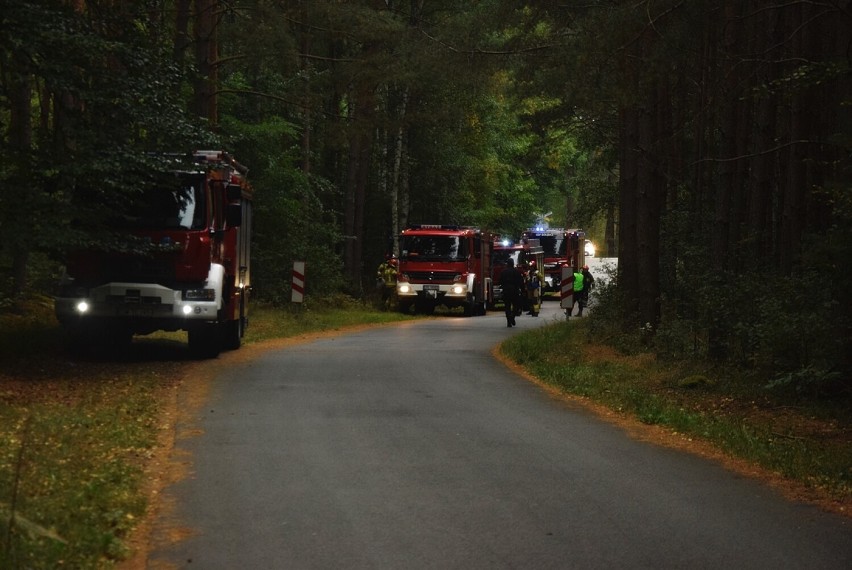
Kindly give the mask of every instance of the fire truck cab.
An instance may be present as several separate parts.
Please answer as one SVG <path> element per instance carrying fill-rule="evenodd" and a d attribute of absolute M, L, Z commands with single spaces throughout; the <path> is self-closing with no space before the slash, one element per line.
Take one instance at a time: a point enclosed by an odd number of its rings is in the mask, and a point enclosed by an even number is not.
<path fill-rule="evenodd" d="M 223 151 L 198 151 L 189 155 L 158 155 L 162 168 L 157 184 L 148 187 L 134 204 L 131 216 L 116 229 L 139 245 L 131 250 L 118 248 L 114 251 L 92 250 L 78 251 L 70 254 L 55 302 L 55 312 L 60 323 L 68 332 L 74 347 L 86 350 L 116 347 L 129 342 L 134 334 L 147 334 L 159 330 L 187 330 L 189 349 L 198 356 L 215 357 L 223 349 L 238 349 L 246 326 L 250 283 L 250 239 L 252 219 L 252 191 L 245 178 L 247 169 Z"/>
<path fill-rule="evenodd" d="M 549 228 L 542 225 L 534 228 L 530 228 L 523 232 L 521 242 L 528 245 L 537 240 L 543 251 L 545 280 L 544 291 L 559 291 L 561 284 L 561 272 L 563 266 L 567 265 L 577 268 L 582 267 L 585 261 L 584 256 L 585 232 L 579 229 Z"/>
<path fill-rule="evenodd" d="M 540 270 L 544 267 L 544 255 L 543 250 L 536 239 L 529 239 L 522 243 L 514 243 L 507 239 L 495 241 L 492 258 L 492 278 L 494 291 L 493 295 L 492 308 L 502 301 L 502 288 L 500 284 L 500 277 L 510 258 L 514 265 L 524 277 L 525 281 L 529 279 L 531 271 Z"/>
<path fill-rule="evenodd" d="M 401 312 L 408 312 L 413 307 L 417 312 L 431 314 L 437 305 L 443 305 L 449 308 L 463 307 L 465 316 L 484 315 L 492 297 L 491 261 L 493 242 L 493 235 L 477 228 L 451 225 L 415 225 L 403 230 L 400 235 L 399 273 L 397 285 L 398 307 Z"/>

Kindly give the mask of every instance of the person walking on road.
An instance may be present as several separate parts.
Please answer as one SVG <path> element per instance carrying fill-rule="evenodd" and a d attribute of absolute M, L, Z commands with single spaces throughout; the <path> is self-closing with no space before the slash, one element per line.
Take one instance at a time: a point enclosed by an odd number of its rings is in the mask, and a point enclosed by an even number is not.
<path fill-rule="evenodd" d="M 579 305 L 579 310 L 577 316 L 582 316 L 583 308 L 585 306 L 583 301 L 584 287 L 584 276 L 579 268 L 572 268 L 573 278 L 573 295 L 571 307 L 566 310 L 566 316 L 569 317 L 573 316 L 573 307 Z"/>
<path fill-rule="evenodd" d="M 584 265 L 582 271 L 584 278 L 584 306 L 588 306 L 591 291 L 594 286 L 595 281 L 593 276 L 590 272 L 588 265 Z"/>
<path fill-rule="evenodd" d="M 581 270 L 575 270 L 573 276 L 574 276 L 573 289 L 574 296 L 573 297 L 574 302 L 579 308 L 577 316 L 582 318 L 584 309 L 588 304 L 589 292 L 594 282 L 594 278 L 590 272 L 588 265 L 584 265 Z M 573 306 L 568 310 L 567 315 L 570 317 L 573 310 Z"/>
<path fill-rule="evenodd" d="M 500 285 L 502 289 L 503 299 L 505 307 L 505 313 L 507 321 L 507 327 L 516 326 L 515 318 L 520 306 L 524 292 L 524 279 L 522 275 L 514 266 L 514 261 L 508 258 L 506 266 L 500 276 Z"/>

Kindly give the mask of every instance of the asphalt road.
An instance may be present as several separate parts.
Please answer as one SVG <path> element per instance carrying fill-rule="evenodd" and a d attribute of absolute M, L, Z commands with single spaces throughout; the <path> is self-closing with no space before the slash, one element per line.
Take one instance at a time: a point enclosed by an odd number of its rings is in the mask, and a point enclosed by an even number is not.
<path fill-rule="evenodd" d="M 206 402 L 186 427 L 201 434 L 176 442 L 192 463 L 191 475 L 166 490 L 180 525 L 189 528 L 188 537 L 151 553 L 148 568 L 255 569 L 338 569 L 613 568 L 852 569 L 852 521 L 787 501 L 761 483 L 740 477 L 707 460 L 631 439 L 622 430 L 553 397 L 494 361 L 489 350 L 509 336 L 563 317 L 555 302 L 547 302 L 540 317 L 522 316 L 516 328 L 508 329 L 500 312 L 473 318 L 447 317 L 367 330 L 269 352 L 256 359 L 234 365 L 212 380 Z"/>

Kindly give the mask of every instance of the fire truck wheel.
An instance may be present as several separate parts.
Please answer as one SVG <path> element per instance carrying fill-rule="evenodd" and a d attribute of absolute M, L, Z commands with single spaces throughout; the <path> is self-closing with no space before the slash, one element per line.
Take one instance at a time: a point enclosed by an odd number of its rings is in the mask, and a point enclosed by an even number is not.
<path fill-rule="evenodd" d="M 465 317 L 470 317 L 476 315 L 476 308 L 473 302 L 468 301 L 463 304 L 463 313 Z"/>
<path fill-rule="evenodd" d="M 406 314 L 410 313 L 411 308 L 412 304 L 411 301 L 399 301 L 397 305 L 399 312 Z"/>
<path fill-rule="evenodd" d="M 465 316 L 479 316 L 487 314 L 487 307 L 485 302 L 481 301 L 471 295 L 463 305 Z"/>
<path fill-rule="evenodd" d="M 243 334 L 242 327 L 242 319 L 238 318 L 235 320 L 223 323 L 224 329 L 224 348 L 227 350 L 236 350 L 240 348 L 241 344 L 241 339 Z"/>
<path fill-rule="evenodd" d="M 222 336 L 220 326 L 213 324 L 209 324 L 193 328 L 188 331 L 188 343 L 190 352 L 197 358 L 216 358 L 222 350 Z"/>

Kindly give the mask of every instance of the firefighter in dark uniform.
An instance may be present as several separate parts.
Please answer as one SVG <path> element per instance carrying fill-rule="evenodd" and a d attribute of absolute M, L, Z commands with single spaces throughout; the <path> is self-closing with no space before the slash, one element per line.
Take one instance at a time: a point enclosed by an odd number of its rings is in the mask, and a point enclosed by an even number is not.
<path fill-rule="evenodd" d="M 541 295 L 544 276 L 540 268 L 538 268 L 535 261 L 531 261 L 526 280 L 527 300 L 529 310 L 528 314 L 532 316 L 538 316 L 541 305 Z"/>
<path fill-rule="evenodd" d="M 500 275 L 500 283 L 503 295 L 503 299 L 505 307 L 505 313 L 507 321 L 507 327 L 516 326 L 515 317 L 520 314 L 520 308 L 524 294 L 525 285 L 523 276 L 514 266 L 514 259 L 507 259 L 506 267 Z"/>

